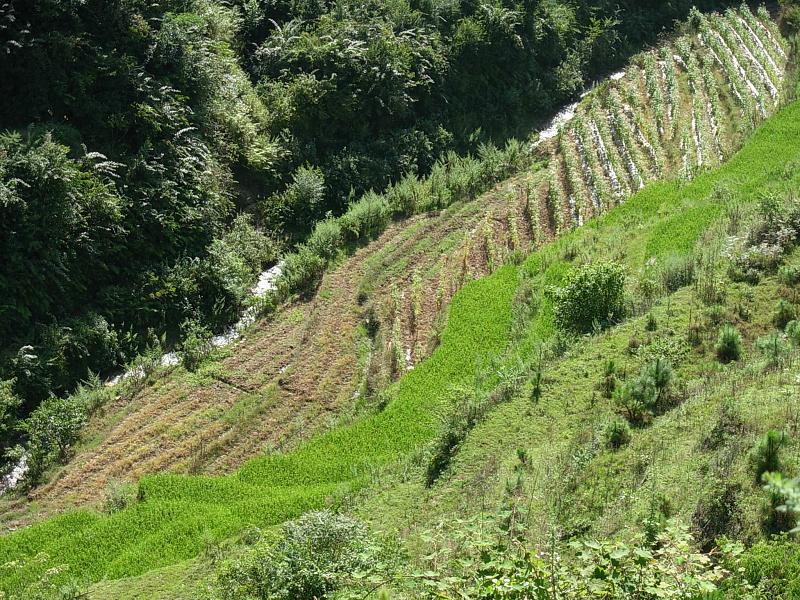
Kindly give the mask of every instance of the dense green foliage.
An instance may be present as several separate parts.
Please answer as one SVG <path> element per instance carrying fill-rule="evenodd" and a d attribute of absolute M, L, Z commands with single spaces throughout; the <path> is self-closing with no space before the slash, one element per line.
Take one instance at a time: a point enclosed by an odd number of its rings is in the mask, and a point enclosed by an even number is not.
<path fill-rule="evenodd" d="M 610 264 L 590 264 L 582 267 L 570 275 L 564 286 L 553 291 L 554 313 L 556 324 L 562 329 L 585 333 L 604 328 L 622 317 L 624 312 L 624 296 L 625 274 L 620 265 Z"/>
<path fill-rule="evenodd" d="M 666 3 L 617 0 L 468 2 L 430 1 L 371 2 L 170 0 L 159 3 L 131 0 L 72 2 L 38 0 L 6 2 L 0 9 L 4 38 L 0 61 L 0 235 L 0 374 L 23 400 L 19 413 L 24 416 L 52 392 L 62 396 L 92 372 L 106 372 L 127 362 L 152 341 L 150 329 L 174 342 L 187 318 L 213 330 L 234 319 L 258 270 L 277 259 L 282 240 L 299 241 L 327 214 L 342 215 L 355 198 L 396 181 L 413 188 L 416 176 L 457 162 L 451 151 L 478 153 L 482 143 L 522 132 L 580 89 L 588 79 L 616 65 L 689 10 L 689 0 Z M 319 231 L 289 264 L 296 292 L 314 281 L 341 234 L 331 225 Z M 342 223 L 342 237 L 368 237 L 362 217 L 379 201 L 372 198 L 351 213 L 352 223 Z M 405 207 L 388 200 L 392 216 L 430 207 L 404 193 Z M 448 197 L 463 198 L 465 192 L 451 188 Z M 243 210 L 256 220 L 235 218 Z"/>

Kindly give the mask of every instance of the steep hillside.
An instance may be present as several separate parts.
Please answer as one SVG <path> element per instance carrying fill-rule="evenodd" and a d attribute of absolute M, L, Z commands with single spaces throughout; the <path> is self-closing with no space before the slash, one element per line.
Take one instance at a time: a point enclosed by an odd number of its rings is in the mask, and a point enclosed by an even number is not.
<path fill-rule="evenodd" d="M 750 252 L 747 240 L 771 230 L 763 225 L 770 212 L 763 198 L 777 198 L 789 212 L 797 210 L 792 194 L 800 178 L 800 104 L 794 103 L 769 120 L 729 163 L 686 184 L 673 182 L 649 185 L 626 204 L 536 252 L 519 267 L 508 266 L 463 288 L 455 297 L 440 349 L 401 380 L 385 410 L 313 441 L 294 452 L 249 463 L 234 481 L 157 477 L 142 484 L 145 499 L 135 510 L 154 510 L 147 504 L 192 502 L 196 510 L 210 511 L 212 497 L 220 498 L 214 514 L 203 512 L 209 529 L 249 506 L 249 486 L 303 481 L 305 495 L 326 485 L 333 496 L 345 481 L 361 490 L 345 505 L 378 532 L 400 539 L 410 565 L 381 581 L 396 597 L 425 597 L 434 588 L 451 598 L 470 588 L 481 552 L 495 546 L 510 559 L 520 552 L 586 537 L 632 537 L 648 519 L 658 528 L 669 518 L 691 525 L 699 544 L 709 549 L 722 533 L 753 543 L 783 524 L 770 518 L 768 497 L 753 478 L 752 450 L 771 428 L 789 434 L 780 455 L 783 472 L 797 473 L 796 403 L 792 400 L 798 351 L 793 337 L 775 337 L 776 299 L 796 301 L 797 239 L 785 242 L 786 255 L 744 280 L 731 268 Z M 588 262 L 613 261 L 627 266 L 630 318 L 598 334 L 563 338 L 555 331 L 553 309 L 546 292 Z M 672 400 L 630 428 L 628 438 L 610 447 L 608 426 L 629 413 L 603 393 L 608 361 L 614 361 L 616 386 L 622 388 L 656 357 L 668 360 L 674 372 Z M 96 588 L 97 598 L 112 598 L 121 589 L 140 590 L 142 598 L 159 596 L 159 589 L 187 599 L 213 582 L 207 557 L 182 566 Z M 765 581 L 760 598 L 792 598 L 797 574 L 797 545 L 757 545 L 744 562 L 754 585 Z M 490 399 L 492 409 L 465 431 L 445 467 L 431 483 L 430 468 L 439 446 L 436 431 L 448 433 L 449 413 L 460 414 L 459 395 Z M 744 343 L 739 359 L 725 365 L 718 357 L 718 333 L 726 322 L 739 329 Z M 163 547 L 171 542 L 160 537 L 147 542 Z M 509 539 L 508 517 L 513 514 L 515 533 Z M 726 597 L 741 598 L 741 588 L 735 586 Z M 195 585 L 181 578 L 183 572 L 194 573 Z M 69 535 L 63 524 L 47 532 Z M 130 517 L 117 520 L 116 527 L 127 526 Z"/>
<path fill-rule="evenodd" d="M 575 116 L 553 139 L 542 139 L 535 148 L 531 171 L 507 182 L 475 202 L 458 205 L 392 226 L 384 235 L 327 274 L 312 302 L 291 304 L 249 334 L 244 342 L 224 352 L 231 355 L 193 375 L 180 371 L 134 397 L 121 397 L 92 427 L 88 446 L 48 485 L 34 493 L 38 511 L 76 503 L 99 503 L 109 482 L 161 471 L 225 473 L 265 450 L 282 450 L 379 401 L 384 387 L 435 349 L 450 297 L 465 283 L 625 200 L 648 181 L 660 177 L 687 177 L 729 155 L 754 126 L 780 104 L 787 58 L 785 44 L 766 13 L 755 16 L 745 8 L 722 17 L 695 15 L 689 32 L 668 45 L 638 57 L 629 69 L 587 94 L 574 110 Z M 7 519 L 15 519 L 15 510 L 7 510 Z"/>
<path fill-rule="evenodd" d="M 585 97 L 569 124 L 534 148 L 532 168 L 475 202 L 462 203 L 397 224 L 347 260 L 340 253 L 311 301 L 287 304 L 237 344 L 204 361 L 193 374 L 178 367 L 130 397 L 120 398 L 93 422 L 78 455 L 44 487 L 32 492 L 37 504 L 7 503 L 7 521 L 99 502 L 112 478 L 139 479 L 138 501 L 106 515 L 84 509 L 52 518 L 0 538 L 0 562 L 20 560 L 2 573 L 2 588 L 19 595 L 49 567 L 56 582 L 70 577 L 57 566 L 65 563 L 84 583 L 140 575 L 169 565 L 175 578 L 203 548 L 242 532 L 249 525 L 275 525 L 313 508 L 344 504 L 382 533 L 402 537 L 410 565 L 427 566 L 430 576 L 382 582 L 396 594 L 416 597 L 431 580 L 453 593 L 468 582 L 450 560 L 474 558 L 478 547 L 465 542 L 474 532 L 452 514 L 492 522 L 511 505 L 531 547 L 587 536 L 627 535 L 638 529 L 643 518 L 693 520 L 701 542 L 710 548 L 722 532 L 753 542 L 763 534 L 756 508 L 761 498 L 742 452 L 770 428 L 782 429 L 787 412 L 777 403 L 788 388 L 783 367 L 794 352 L 783 340 L 776 363 L 763 364 L 754 347 L 769 360 L 768 342 L 755 342 L 773 328 L 770 304 L 781 293 L 791 302 L 794 283 L 779 283 L 774 271 L 796 241 L 782 238 L 777 256 L 759 263 L 747 241 L 794 216 L 791 191 L 798 181 L 798 107 L 794 103 L 763 125 L 734 157 L 734 149 L 793 92 L 793 80 L 785 76 L 789 49 L 764 11 L 757 18 L 744 9 L 721 17 L 694 14 L 684 36 L 635 60 L 634 65 Z M 604 323 L 591 324 L 592 336 L 565 335 L 555 324 L 553 290 L 589 261 L 625 266 L 627 320 L 602 332 Z M 601 395 L 600 381 L 613 375 L 621 386 L 656 357 L 668 360 L 675 379 L 670 403 L 637 415 Z M 744 336 L 746 368 L 720 367 L 713 357 L 718 325 L 731 321 Z M 719 491 L 713 485 L 735 486 L 734 514 L 726 525 L 707 531 L 701 505 Z M 736 427 L 706 444 L 706 425 L 735 386 Z M 621 412 L 631 419 L 630 442 L 614 453 L 605 448 L 608 425 Z M 460 423 L 461 396 L 477 403 L 466 430 Z M 787 457 L 783 466 L 790 473 L 799 466 Z M 775 398 L 754 406 L 749 397 Z M 785 453 L 797 447 L 790 436 Z"/>

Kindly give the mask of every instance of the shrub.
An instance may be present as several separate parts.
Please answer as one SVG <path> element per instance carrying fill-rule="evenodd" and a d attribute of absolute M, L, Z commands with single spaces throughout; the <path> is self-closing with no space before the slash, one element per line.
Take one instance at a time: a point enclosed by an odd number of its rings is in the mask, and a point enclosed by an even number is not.
<path fill-rule="evenodd" d="M 668 292 L 674 292 L 681 288 L 691 284 L 695 278 L 695 260 L 693 256 L 676 256 L 672 255 L 666 259 L 661 269 L 661 274 L 662 284 Z"/>
<path fill-rule="evenodd" d="M 86 420 L 87 416 L 85 408 L 72 397 L 64 398 L 51 397 L 39 405 L 23 423 L 19 427 L 27 439 L 27 462 L 28 470 L 25 477 L 26 484 L 30 486 L 37 484 L 48 467 L 55 461 L 63 461 L 68 455 L 69 450 L 78 439 L 80 431 Z"/>
<path fill-rule="evenodd" d="M 137 492 L 137 488 L 135 484 L 128 482 L 121 482 L 113 479 L 107 486 L 103 503 L 103 510 L 108 514 L 112 514 L 120 511 L 126 508 L 136 500 Z"/>
<path fill-rule="evenodd" d="M 341 248 L 343 241 L 342 227 L 338 221 L 334 219 L 327 219 L 317 223 L 312 233 L 307 240 L 306 244 L 312 252 L 328 261 L 332 259 Z"/>
<path fill-rule="evenodd" d="M 800 266 L 794 265 L 785 265 L 780 268 L 778 273 L 780 281 L 785 285 L 791 287 L 796 286 L 800 281 Z"/>
<path fill-rule="evenodd" d="M 793 320 L 786 324 L 785 333 L 788 339 L 792 345 L 796 347 L 800 346 L 800 321 Z"/>
<path fill-rule="evenodd" d="M 609 424 L 606 429 L 605 432 L 606 445 L 612 449 L 618 449 L 630 442 L 631 436 L 630 428 L 627 421 L 617 419 Z"/>
<path fill-rule="evenodd" d="M 742 354 L 742 339 L 738 330 L 730 324 L 723 326 L 720 331 L 718 340 L 716 346 L 716 354 L 719 360 L 724 363 L 739 360 Z"/>
<path fill-rule="evenodd" d="M 385 197 L 369 191 L 358 201 L 350 205 L 348 209 L 340 219 L 343 232 L 347 240 L 353 242 L 360 242 L 368 240 L 380 234 L 388 224 L 391 215 L 389 206 Z"/>
<path fill-rule="evenodd" d="M 260 541 L 237 558 L 223 563 L 217 575 L 217 587 L 222 600 L 254 600 L 265 598 L 280 600 L 319 600 L 330 598 L 335 591 L 356 574 L 372 575 L 387 567 L 380 559 L 382 550 L 370 540 L 366 528 L 357 520 L 328 511 L 308 512 L 298 519 L 285 524 L 278 542 Z"/>
<path fill-rule="evenodd" d="M 780 455 L 782 447 L 787 443 L 788 437 L 786 433 L 781 431 L 770 430 L 758 443 L 751 452 L 750 459 L 756 482 L 761 482 L 762 476 L 766 473 L 772 473 L 781 471 L 781 462 Z"/>
<path fill-rule="evenodd" d="M 277 281 L 277 288 L 281 296 L 286 298 L 295 292 L 306 297 L 315 291 L 326 265 L 325 259 L 314 253 L 307 245 L 300 245 L 296 252 L 285 255 L 282 272 Z"/>
<path fill-rule="evenodd" d="M 183 335 L 183 340 L 180 347 L 179 356 L 185 368 L 189 371 L 194 372 L 213 349 L 211 342 L 212 334 L 206 327 L 197 321 L 192 320 L 188 320 L 182 325 Z"/>
<path fill-rule="evenodd" d="M 616 392 L 615 400 L 619 408 L 632 424 L 642 424 L 649 420 L 653 415 L 665 409 L 671 397 L 671 390 L 674 379 L 674 375 L 670 362 L 663 358 L 656 358 L 642 369 L 638 376 L 632 379 Z"/>
<path fill-rule="evenodd" d="M 9 445 L 12 440 L 12 434 L 16 428 L 17 420 L 22 402 L 20 398 L 13 392 L 14 380 L 11 380 L 0 380 L 0 456 Z"/>
<path fill-rule="evenodd" d="M 658 327 L 658 323 L 656 317 L 652 313 L 648 313 L 645 329 L 650 332 L 656 331 Z"/>
<path fill-rule="evenodd" d="M 212 241 L 208 251 L 208 257 L 205 261 L 217 277 L 226 293 L 240 304 L 250 296 L 250 289 L 255 278 L 265 265 L 275 262 L 279 256 L 280 247 L 278 243 L 254 227 L 250 215 L 239 215 L 226 232 Z"/>
<path fill-rule="evenodd" d="M 789 347 L 786 336 L 777 331 L 762 337 L 757 342 L 757 346 L 766 359 L 768 368 L 775 368 L 783 364 L 785 358 L 789 351 Z"/>
<path fill-rule="evenodd" d="M 553 291 L 555 321 L 559 328 L 580 333 L 588 333 L 599 327 L 606 327 L 621 317 L 624 310 L 624 295 L 625 275 L 622 267 L 614 263 L 597 263 L 583 266 L 572 273 L 564 286 Z"/>
<path fill-rule="evenodd" d="M 773 319 L 774 325 L 779 329 L 784 329 L 789 322 L 795 319 L 796 313 L 795 307 L 791 304 L 780 298 L 776 304 Z"/>

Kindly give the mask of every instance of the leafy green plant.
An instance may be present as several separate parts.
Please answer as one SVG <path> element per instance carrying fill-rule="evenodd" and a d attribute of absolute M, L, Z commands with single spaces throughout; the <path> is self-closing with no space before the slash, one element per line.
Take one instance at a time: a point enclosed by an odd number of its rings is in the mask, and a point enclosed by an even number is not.
<path fill-rule="evenodd" d="M 610 263 L 598 263 L 583 266 L 572 272 L 563 286 L 552 291 L 555 321 L 560 328 L 581 333 L 591 332 L 597 327 L 606 327 L 621 318 L 624 313 L 624 296 L 625 274 L 621 265 Z"/>
<path fill-rule="evenodd" d="M 624 420 L 617 419 L 611 422 L 605 429 L 605 435 L 606 445 L 612 449 L 618 449 L 626 445 L 630 442 L 631 436 L 630 428 L 628 422 Z"/>
<path fill-rule="evenodd" d="M 774 325 L 779 329 L 783 330 L 789 322 L 795 319 L 796 315 L 795 307 L 791 304 L 780 298 L 776 304 L 773 319 Z"/>
<path fill-rule="evenodd" d="M 332 597 L 336 590 L 348 583 L 357 583 L 362 579 L 366 585 L 372 581 L 369 577 L 379 575 L 387 568 L 382 549 L 370 536 L 363 524 L 352 518 L 327 511 L 306 513 L 298 519 L 283 525 L 280 538 L 277 542 L 267 539 L 258 542 L 238 557 L 222 564 L 218 571 L 216 586 L 222 600 L 242 600 L 268 598 L 291 600 L 320 600 Z"/>
<path fill-rule="evenodd" d="M 739 360 L 742 354 L 742 340 L 741 335 L 736 328 L 731 325 L 724 325 L 720 330 L 718 340 L 715 348 L 717 357 L 721 362 L 726 363 Z"/>
<path fill-rule="evenodd" d="M 184 335 L 179 354 L 182 363 L 188 371 L 194 372 L 213 349 L 211 342 L 212 334 L 205 326 L 194 320 L 189 320 L 184 323 L 183 327 Z"/>
<path fill-rule="evenodd" d="M 788 437 L 786 433 L 782 431 L 771 430 L 764 435 L 751 452 L 750 459 L 756 482 L 761 482 L 762 476 L 766 473 L 780 472 L 782 466 L 780 454 L 782 449 L 788 442 Z"/>
<path fill-rule="evenodd" d="M 776 331 L 758 339 L 757 346 L 766 359 L 768 368 L 776 368 L 782 365 L 790 349 L 785 335 L 780 332 Z"/>

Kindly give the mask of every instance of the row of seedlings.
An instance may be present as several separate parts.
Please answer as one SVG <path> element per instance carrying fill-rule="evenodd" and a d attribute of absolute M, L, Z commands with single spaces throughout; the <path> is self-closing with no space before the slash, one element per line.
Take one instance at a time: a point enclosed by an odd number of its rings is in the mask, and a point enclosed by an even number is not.
<path fill-rule="evenodd" d="M 779 59 L 777 55 L 772 53 L 753 30 L 745 19 L 741 15 L 741 11 L 737 12 L 729 9 L 725 14 L 729 25 L 735 32 L 742 43 L 747 45 L 749 51 L 759 62 L 765 74 L 770 80 L 775 88 L 776 100 L 778 93 L 777 86 L 781 85 L 783 78 L 783 71 L 779 64 Z M 753 15 L 747 11 L 751 16 Z"/>
<path fill-rule="evenodd" d="M 739 108 L 742 117 L 750 128 L 754 127 L 758 120 L 758 114 L 756 104 L 745 83 L 727 55 L 720 55 L 717 51 L 707 40 L 709 39 L 702 28 L 697 38 L 700 45 L 704 50 L 704 62 L 709 63 L 714 63 L 718 65 L 727 83 L 728 90 Z"/>
<path fill-rule="evenodd" d="M 764 98 L 768 95 L 774 107 L 777 103 L 779 94 L 777 88 L 767 73 L 764 67 L 731 24 L 729 18 L 716 15 L 712 18 L 717 25 L 717 29 L 727 45 L 733 50 L 739 63 L 743 65 L 748 77 L 752 81 L 757 82 Z"/>
<path fill-rule="evenodd" d="M 664 106 L 664 99 L 661 87 L 657 64 L 654 52 L 646 52 L 643 58 L 644 76 L 646 89 L 651 107 L 655 115 L 656 125 L 660 137 L 665 136 L 666 126 L 666 114 Z"/>
<path fill-rule="evenodd" d="M 593 214 L 600 214 L 609 208 L 614 206 L 614 199 L 615 195 L 605 173 L 595 146 L 595 141 L 591 135 L 585 115 L 579 113 L 573 121 L 573 137 L 585 180 L 589 188 L 592 202 Z"/>
<path fill-rule="evenodd" d="M 617 203 L 621 202 L 623 198 L 631 194 L 635 189 L 628 177 L 628 172 L 624 165 L 624 161 L 609 127 L 608 115 L 599 104 L 599 94 L 595 94 L 590 105 L 589 112 L 591 120 L 589 124 L 591 133 L 594 138 L 599 157 L 615 194 Z"/>
<path fill-rule="evenodd" d="M 644 185 L 644 177 L 648 175 L 647 159 L 636 141 L 634 132 L 623 111 L 623 107 L 618 90 L 612 87 L 606 97 L 606 105 L 608 112 L 608 121 L 611 131 L 627 169 L 634 191 L 641 189 Z"/>
<path fill-rule="evenodd" d="M 548 168 L 546 186 L 546 199 L 547 211 L 551 216 L 553 224 L 553 230 L 556 236 L 560 235 L 569 227 L 569 223 L 565 217 L 565 213 L 569 215 L 571 221 L 573 217 L 572 206 L 568 199 L 570 192 L 565 193 L 561 179 L 560 158 L 558 152 L 551 153 Z"/>
<path fill-rule="evenodd" d="M 679 59 L 686 71 L 688 79 L 692 106 L 691 131 L 696 153 L 696 163 L 698 167 L 702 167 L 712 162 L 713 151 L 711 145 L 712 136 L 707 118 L 707 105 L 702 78 L 695 53 L 686 37 L 677 40 L 676 45 Z"/>
<path fill-rule="evenodd" d="M 725 148 L 723 142 L 721 130 L 722 116 L 722 110 L 720 104 L 720 91 L 715 72 L 713 69 L 713 60 L 708 52 L 699 52 L 701 75 L 703 82 L 704 92 L 707 100 L 706 107 L 711 134 L 718 163 L 722 163 L 725 157 Z"/>
<path fill-rule="evenodd" d="M 754 29 L 759 30 L 763 33 L 783 61 L 787 61 L 788 44 L 785 38 L 780 34 L 777 24 L 763 5 L 758 7 L 757 19 L 746 6 L 742 6 L 740 13 L 744 19 L 748 21 Z"/>
<path fill-rule="evenodd" d="M 647 104 L 643 99 L 639 77 L 633 75 L 629 78 L 623 79 L 620 83 L 620 91 L 623 99 L 626 103 L 623 107 L 626 116 L 632 125 L 637 141 L 647 154 L 651 162 L 654 176 L 658 178 L 663 176 L 665 172 L 665 159 L 663 148 L 659 142 L 659 133 L 656 126 L 648 117 Z"/>
<path fill-rule="evenodd" d="M 677 73 L 675 66 L 673 49 L 669 46 L 663 46 L 660 50 L 660 58 L 659 63 L 664 80 L 664 86 L 666 93 L 667 112 L 671 123 L 671 137 L 674 138 L 677 132 L 680 120 L 676 114 L 680 109 L 680 97 Z"/>
<path fill-rule="evenodd" d="M 568 189 L 567 199 L 570 217 L 573 223 L 580 227 L 592 215 L 587 203 L 587 199 L 591 198 L 593 203 L 597 201 L 597 193 L 585 175 L 584 165 L 576 152 L 574 147 L 570 130 L 565 128 L 560 131 L 558 151 L 563 160 L 564 172 Z"/>
<path fill-rule="evenodd" d="M 734 53 L 717 30 L 711 26 L 711 21 L 704 15 L 698 12 L 699 32 L 700 40 L 713 54 L 725 73 L 731 87 L 735 90 L 734 94 L 743 105 L 745 116 L 749 118 L 753 126 L 757 123 L 760 117 L 765 118 L 767 114 L 763 101 L 762 95 L 752 81 Z"/>

